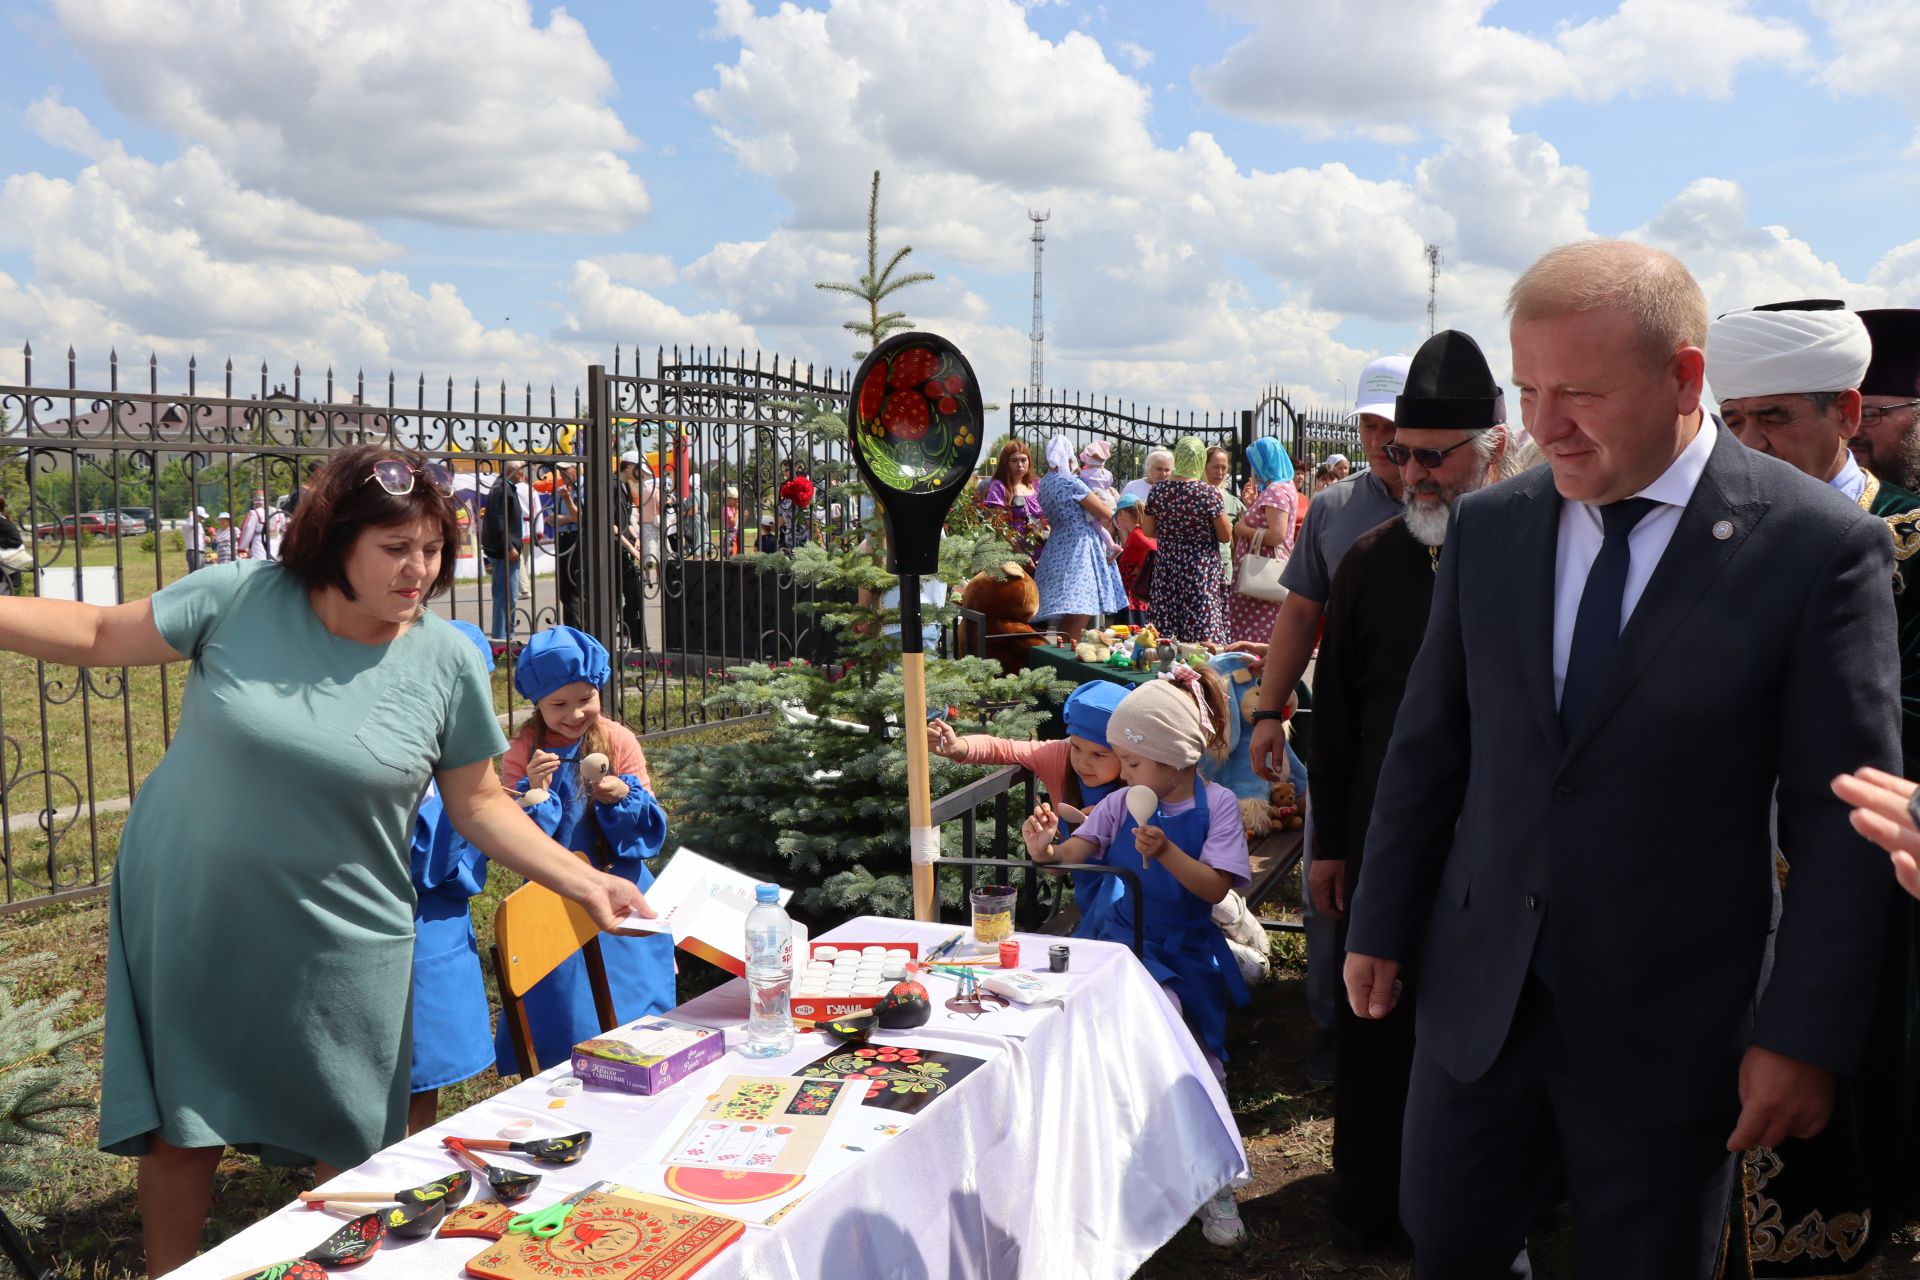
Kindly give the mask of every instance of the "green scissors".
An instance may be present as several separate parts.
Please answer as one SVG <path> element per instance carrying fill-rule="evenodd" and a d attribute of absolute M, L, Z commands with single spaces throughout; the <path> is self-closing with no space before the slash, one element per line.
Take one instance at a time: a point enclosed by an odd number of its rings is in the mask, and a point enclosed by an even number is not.
<path fill-rule="evenodd" d="M 586 1196 L 608 1185 L 603 1181 L 593 1184 L 567 1198 L 534 1213 L 518 1215 L 511 1219 L 507 1229 L 509 1233 L 527 1233 L 538 1239 L 548 1239 L 558 1234 L 563 1228 L 577 1203 Z"/>

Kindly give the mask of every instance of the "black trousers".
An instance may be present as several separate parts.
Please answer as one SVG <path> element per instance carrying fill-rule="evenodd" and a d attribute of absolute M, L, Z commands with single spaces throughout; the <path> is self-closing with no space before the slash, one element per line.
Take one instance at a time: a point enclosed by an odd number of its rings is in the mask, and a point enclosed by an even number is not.
<path fill-rule="evenodd" d="M 556 579 L 562 623 L 569 627 L 584 628 L 582 600 L 583 582 L 578 530 L 570 527 L 557 533 L 555 539 Z"/>
<path fill-rule="evenodd" d="M 1577 1280 L 1706 1280 L 1715 1273 L 1723 1244 L 1735 1157 L 1723 1147 L 1737 1117 L 1737 1106 L 1675 1122 L 1650 1123 L 1619 1099 L 1621 1082 L 1601 1078 L 1569 1060 L 1549 993 L 1530 976 L 1506 1044 L 1484 1077 L 1468 1084 L 1451 1078 L 1422 1048 L 1416 1047 L 1404 1127 L 1401 1219 L 1416 1244 L 1416 1280 L 1477 1280 L 1481 1277 L 1531 1277 L 1525 1237 L 1564 1187 L 1572 1202 Z"/>
<path fill-rule="evenodd" d="M 1401 1179 L 1403 1121 L 1414 1054 L 1414 993 L 1410 984 L 1392 1013 L 1380 1021 L 1358 1017 L 1344 996 L 1336 1004 L 1337 1060 L 1334 1089 L 1335 1117 L 1333 1160 L 1339 1184 L 1332 1202 L 1333 1217 L 1359 1235 L 1389 1241 L 1399 1229 L 1398 1205 Z"/>

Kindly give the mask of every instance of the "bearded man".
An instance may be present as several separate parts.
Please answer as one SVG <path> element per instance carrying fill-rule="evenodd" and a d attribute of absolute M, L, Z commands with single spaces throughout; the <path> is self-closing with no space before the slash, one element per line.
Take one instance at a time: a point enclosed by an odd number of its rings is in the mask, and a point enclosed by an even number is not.
<path fill-rule="evenodd" d="M 1357 539 L 1333 577 L 1316 676 L 1309 786 L 1317 824 L 1308 885 L 1316 910 L 1340 923 L 1335 943 L 1344 964 L 1346 905 L 1361 875 L 1361 857 L 1380 773 L 1410 670 L 1425 634 L 1436 569 L 1454 500 L 1497 479 L 1509 452 L 1503 397 L 1475 340 L 1452 330 L 1434 335 L 1415 354 L 1396 404 L 1394 439 L 1384 450 L 1400 472 L 1403 512 Z M 1333 1158 L 1339 1183 L 1330 1214 L 1335 1241 L 1345 1247 L 1372 1251 L 1406 1244 L 1398 1214 L 1401 1130 L 1414 1044 L 1413 975 L 1403 972 L 1403 997 L 1388 1018 L 1366 1022 L 1343 1003 L 1338 1014 Z"/>

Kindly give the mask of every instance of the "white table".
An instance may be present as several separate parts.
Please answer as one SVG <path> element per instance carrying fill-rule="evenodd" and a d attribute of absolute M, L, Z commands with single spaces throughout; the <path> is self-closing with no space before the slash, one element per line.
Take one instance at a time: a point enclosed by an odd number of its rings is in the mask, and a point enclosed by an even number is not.
<path fill-rule="evenodd" d="M 1169 1000 L 1126 947 L 1068 939 L 1072 952 L 1069 1002 L 1030 1023 L 1024 1039 L 995 1038 L 947 1016 L 944 989 L 929 978 L 937 1016 L 914 1037 L 941 1036 L 955 1053 L 997 1045 L 1001 1051 L 924 1111 L 909 1129 L 818 1189 L 773 1228 L 754 1228 L 700 1272 L 699 1280 L 854 1280 L 858 1278 L 1025 1277 L 1048 1280 L 1129 1275 L 1190 1218 L 1207 1196 L 1246 1173 L 1245 1155 L 1225 1098 Z M 578 1166 L 544 1169 L 496 1152 L 495 1164 L 541 1170 L 545 1180 L 522 1208 L 538 1208 L 632 1165 L 651 1136 L 726 1074 L 789 1075 L 829 1049 L 822 1037 L 804 1033 L 789 1056 L 751 1060 L 734 1051 L 655 1098 L 589 1088 L 555 1111 L 546 1089 L 571 1069 L 561 1064 L 376 1155 L 328 1186 L 338 1190 L 389 1190 L 425 1182 L 454 1168 L 439 1140 L 444 1136 L 491 1137 L 510 1117 L 533 1116 L 546 1134 L 591 1129 L 595 1145 Z M 174 1273 L 182 1280 L 215 1280 L 294 1256 L 319 1242 L 338 1221 L 295 1205 L 281 1209 Z M 388 1242 L 367 1264 L 339 1274 L 359 1280 L 453 1280 L 487 1242 L 468 1238 Z M 820 938 L 917 942 L 924 949 L 954 933 L 954 926 L 861 917 Z M 745 1025 L 746 986 L 735 980 L 675 1011 L 671 1017 L 729 1029 Z M 1022 935 L 1026 967 L 1043 968 L 1050 937 Z"/>

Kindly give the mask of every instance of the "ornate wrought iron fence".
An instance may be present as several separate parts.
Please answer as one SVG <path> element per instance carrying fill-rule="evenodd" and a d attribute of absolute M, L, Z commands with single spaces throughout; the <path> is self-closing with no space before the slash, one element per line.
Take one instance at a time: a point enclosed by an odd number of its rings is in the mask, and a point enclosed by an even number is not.
<path fill-rule="evenodd" d="M 0 588 L 106 604 L 148 596 L 204 559 L 277 555 L 280 532 L 312 468 L 345 446 L 371 442 L 415 450 L 453 469 L 467 526 L 454 588 L 433 607 L 492 632 L 507 658 L 532 633 L 563 620 L 593 633 L 618 657 L 610 710 L 638 733 L 656 735 L 707 723 L 704 703 L 733 663 L 832 658 L 831 641 L 801 605 L 814 593 L 742 559 L 761 546 L 842 545 L 861 536 L 859 514 L 837 491 L 853 473 L 845 443 L 804 429 L 813 415 L 844 409 L 849 374 L 739 351 L 656 351 L 645 373 L 636 351 L 587 369 L 583 391 L 435 381 L 305 379 L 297 366 L 288 383 L 226 367 L 204 382 L 195 359 L 176 373 L 151 356 L 132 374 L 110 353 L 103 381 L 87 382 L 72 349 L 50 380 L 24 349 L 19 383 L 0 383 L 0 486 L 32 560 Z M 77 669 L 0 653 L 0 910 L 97 892 L 104 885 L 127 808 L 171 739 L 186 678 L 179 668 Z M 1175 415 L 1084 398 L 1010 402 L 1013 432 L 1113 443 L 1116 476 L 1139 475 L 1147 449 L 1189 433 L 1229 447 L 1278 430 L 1282 421 L 1316 430 L 1272 392 L 1255 412 Z M 478 551 L 482 509 L 509 471 L 521 475 L 532 537 L 515 583 Z M 527 714 L 506 673 L 496 677 L 497 702 L 511 727 Z M 197 508 L 233 517 L 197 535 L 188 518 Z M 561 493 L 576 499 L 577 525 L 554 525 Z M 787 482 L 806 477 L 815 495 L 801 503 Z"/>
<path fill-rule="evenodd" d="M 530 476 L 583 461 L 584 421 L 577 393 L 563 403 L 559 391 L 427 385 L 427 380 L 337 383 L 330 369 L 319 387 L 308 387 L 296 366 L 290 385 L 273 383 L 266 365 L 251 386 L 228 364 L 210 386 L 189 359 L 183 386 L 163 388 L 157 357 L 133 380 L 110 353 L 104 386 L 83 384 L 77 354 L 67 351 L 63 385 L 38 383 L 28 348 L 20 384 L 0 385 L 6 461 L 0 480 L 33 562 L 6 585 L 36 594 L 109 604 L 147 596 L 204 561 L 276 557 L 286 520 L 312 467 L 341 448 L 366 442 L 413 449 L 452 468 L 468 529 L 453 590 L 433 607 L 491 630 L 504 647 L 557 620 L 550 543 L 537 536 L 529 548 L 525 586 L 496 596 L 473 541 L 479 505 L 509 468 L 526 467 Z M 185 676 L 179 669 L 78 669 L 0 654 L 0 860 L 6 872 L 4 902 L 13 905 L 94 892 L 102 883 L 126 808 L 171 738 Z M 507 715 L 519 712 L 510 683 L 503 682 Z M 194 529 L 195 510 L 207 511 L 207 525 Z"/>

